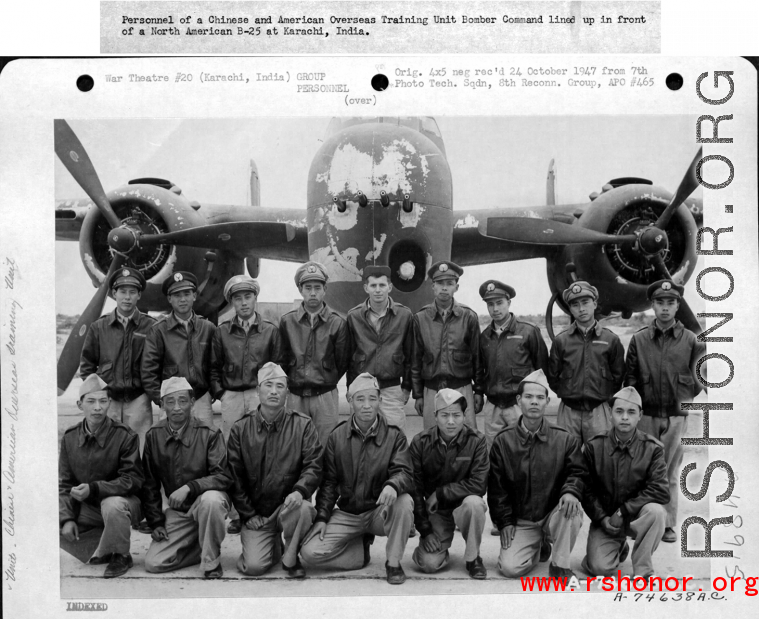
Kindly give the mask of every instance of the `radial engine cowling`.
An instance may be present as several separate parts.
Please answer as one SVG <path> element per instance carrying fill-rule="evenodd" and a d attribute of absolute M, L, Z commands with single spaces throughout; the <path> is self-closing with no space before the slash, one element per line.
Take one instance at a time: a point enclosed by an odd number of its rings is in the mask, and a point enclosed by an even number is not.
<path fill-rule="evenodd" d="M 144 183 L 130 184 L 109 192 L 107 196 L 112 207 L 122 223 L 144 234 L 154 234 L 177 231 L 205 224 L 205 219 L 190 204 L 177 188 L 167 181 L 151 178 L 151 184 Z M 171 309 L 161 291 L 162 282 L 175 271 L 191 271 L 202 281 L 209 266 L 205 258 L 207 250 L 200 248 L 178 247 L 166 244 L 138 248 L 129 253 L 130 265 L 139 269 L 147 280 L 148 285 L 141 298 L 140 306 L 155 311 Z M 112 260 L 108 239 L 111 228 L 98 209 L 92 206 L 84 219 L 80 234 L 80 257 L 94 286 L 98 287 L 105 277 Z M 195 307 L 200 314 L 209 313 L 217 308 Z"/>
<path fill-rule="evenodd" d="M 548 260 L 548 277 L 552 292 L 563 291 L 572 281 L 565 268 L 567 263 L 575 263 L 577 279 L 589 281 L 599 289 L 598 313 L 605 315 L 614 312 L 628 313 L 643 311 L 651 307 L 646 295 L 647 286 L 660 278 L 637 245 L 623 244 L 565 246 L 557 260 Z M 574 224 L 607 234 L 629 235 L 653 225 L 670 201 L 672 194 L 663 188 L 645 184 L 628 184 L 608 191 L 597 197 Z M 665 263 L 674 281 L 682 284 L 690 278 L 696 266 L 696 250 L 697 226 L 686 202 L 678 208 L 665 230 L 668 242 L 662 254 Z M 569 312 L 559 295 L 558 301 L 564 310 Z"/>

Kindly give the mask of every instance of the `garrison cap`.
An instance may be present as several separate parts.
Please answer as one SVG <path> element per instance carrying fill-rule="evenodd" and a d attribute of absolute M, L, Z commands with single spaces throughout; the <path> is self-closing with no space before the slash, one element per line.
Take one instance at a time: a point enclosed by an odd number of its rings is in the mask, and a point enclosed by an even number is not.
<path fill-rule="evenodd" d="M 458 265 L 450 261 L 439 261 L 431 266 L 427 273 L 428 277 L 433 281 L 441 279 L 448 279 L 452 278 L 458 280 L 463 274 L 463 269 Z"/>
<path fill-rule="evenodd" d="M 670 298 L 681 299 L 684 292 L 684 287 L 669 280 L 660 280 L 650 285 L 647 289 L 647 296 L 650 301 L 658 298 Z"/>
<path fill-rule="evenodd" d="M 145 289 L 146 285 L 146 280 L 139 270 L 129 267 L 123 267 L 123 268 L 116 270 L 112 275 L 109 282 L 110 289 L 115 290 L 121 286 L 132 286 L 141 291 Z"/>
<path fill-rule="evenodd" d="M 362 373 L 357 376 L 350 385 L 348 389 L 348 396 L 351 398 L 361 391 L 376 389 L 379 393 L 380 389 L 378 382 L 375 377 L 368 373 Z"/>
<path fill-rule="evenodd" d="M 530 374 L 520 381 L 520 385 L 524 383 L 533 383 L 538 384 L 544 387 L 548 393 L 549 389 L 548 382 L 546 377 L 542 369 L 538 369 Z"/>
<path fill-rule="evenodd" d="M 492 279 L 484 282 L 479 289 L 479 294 L 484 301 L 505 297 L 510 300 L 516 296 L 514 288 L 497 280 L 493 280 Z"/>
<path fill-rule="evenodd" d="M 294 279 L 297 286 L 299 287 L 308 281 L 318 281 L 324 283 L 328 282 L 328 276 L 325 267 L 320 263 L 313 261 L 309 261 L 299 267 L 296 272 Z"/>
<path fill-rule="evenodd" d="M 576 281 L 569 286 L 562 294 L 563 300 L 568 304 L 572 302 L 573 300 L 585 297 L 590 297 L 594 300 L 598 300 L 598 289 L 585 281 Z"/>
<path fill-rule="evenodd" d="M 632 386 L 628 386 L 615 393 L 612 400 L 621 399 L 631 403 L 636 404 L 642 410 L 642 401 L 641 397 L 636 389 Z"/>
<path fill-rule="evenodd" d="M 435 396 L 434 405 L 435 412 L 447 407 L 457 402 L 463 402 L 462 410 L 466 410 L 466 398 L 462 393 L 456 390 L 448 388 L 445 388 L 438 391 Z"/>
<path fill-rule="evenodd" d="M 83 382 L 79 389 L 79 398 L 80 402 L 87 394 L 94 392 L 107 390 L 108 386 L 97 374 L 90 374 Z"/>
<path fill-rule="evenodd" d="M 180 391 L 189 391 L 192 397 L 193 393 L 193 389 L 189 382 L 183 377 L 172 377 L 162 381 L 160 391 L 160 397 L 162 398 L 173 393 Z"/>
<path fill-rule="evenodd" d="M 187 289 L 195 291 L 197 288 L 198 282 L 196 276 L 190 272 L 180 271 L 174 273 L 163 282 L 162 289 L 165 296 Z"/>
<path fill-rule="evenodd" d="M 273 362 L 267 362 L 258 370 L 257 377 L 257 381 L 259 385 L 265 381 L 276 378 L 285 378 L 287 381 L 287 375 L 279 365 Z"/>
<path fill-rule="evenodd" d="M 225 285 L 223 295 L 226 301 L 230 302 L 232 295 L 238 292 L 249 291 L 254 293 L 257 297 L 260 291 L 260 286 L 258 282 L 247 274 L 239 274 L 241 275 L 236 275 L 229 279 Z"/>
<path fill-rule="evenodd" d="M 363 280 L 366 281 L 370 277 L 377 277 L 386 276 L 390 282 L 392 273 L 390 267 L 382 265 L 370 265 L 363 268 Z"/>

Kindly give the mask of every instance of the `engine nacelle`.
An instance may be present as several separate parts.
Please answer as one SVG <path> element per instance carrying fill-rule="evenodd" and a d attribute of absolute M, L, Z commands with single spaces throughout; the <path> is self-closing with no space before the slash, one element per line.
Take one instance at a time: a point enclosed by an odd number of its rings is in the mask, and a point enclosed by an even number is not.
<path fill-rule="evenodd" d="M 565 268 L 570 262 L 575 264 L 577 278 L 591 283 L 599 289 L 598 313 L 604 315 L 614 312 L 642 312 L 651 307 L 646 295 L 648 285 L 660 279 L 652 267 L 632 244 L 606 245 L 574 245 L 563 248 L 556 260 L 548 260 L 548 278 L 552 292 L 565 290 L 572 281 Z M 628 184 L 607 191 L 596 198 L 574 224 L 609 234 L 632 234 L 637 230 L 653 224 L 669 203 L 673 194 L 660 187 L 645 184 Z M 683 284 L 689 279 L 696 267 L 696 241 L 698 229 L 690 208 L 683 203 L 675 213 L 665 231 L 669 242 L 662 256 L 674 282 Z M 564 312 L 569 310 L 559 295 L 558 301 Z"/>
<path fill-rule="evenodd" d="M 146 279 L 147 286 L 138 305 L 145 311 L 165 311 L 171 309 L 161 289 L 163 282 L 175 271 L 188 271 L 195 274 L 199 282 L 199 293 L 195 308 L 200 315 L 213 316 L 224 303 L 223 287 L 231 273 L 242 272 L 242 259 L 225 253 L 216 260 L 203 248 L 180 247 L 164 244 L 137 248 L 128 255 L 132 265 L 140 270 Z M 155 234 L 178 231 L 206 224 L 205 217 L 182 195 L 180 189 L 161 179 L 155 179 L 150 184 L 142 183 L 130 184 L 111 191 L 107 196 L 114 211 L 123 223 L 145 234 Z M 98 209 L 93 206 L 85 216 L 80 233 L 80 255 L 86 271 L 96 288 L 104 280 L 112 260 L 108 239 L 111 228 Z"/>

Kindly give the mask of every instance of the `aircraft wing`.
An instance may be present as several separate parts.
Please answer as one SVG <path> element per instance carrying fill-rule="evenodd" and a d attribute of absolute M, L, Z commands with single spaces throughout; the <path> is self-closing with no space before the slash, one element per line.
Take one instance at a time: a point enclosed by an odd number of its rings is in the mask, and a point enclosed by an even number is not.
<path fill-rule="evenodd" d="M 56 201 L 55 215 L 55 240 L 70 241 L 78 241 L 82 223 L 86 214 L 93 203 L 90 199 L 77 199 L 75 200 L 60 200 Z"/>
<path fill-rule="evenodd" d="M 551 256 L 556 250 L 556 246 L 528 243 L 518 243 L 497 238 L 488 234 L 488 225 L 493 231 L 499 217 L 517 218 L 527 218 L 571 224 L 574 219 L 573 212 L 583 205 L 569 205 L 555 206 L 551 205 L 531 208 L 505 209 L 500 208 L 453 211 L 454 219 L 451 255 L 451 260 L 462 266 L 467 266 L 538 258 Z"/>

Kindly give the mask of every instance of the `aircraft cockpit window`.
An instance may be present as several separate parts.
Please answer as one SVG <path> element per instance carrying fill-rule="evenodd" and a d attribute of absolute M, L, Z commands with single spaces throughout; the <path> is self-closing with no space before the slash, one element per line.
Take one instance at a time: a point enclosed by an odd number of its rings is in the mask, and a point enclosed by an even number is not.
<path fill-rule="evenodd" d="M 422 131 L 430 133 L 437 137 L 442 139 L 442 135 L 440 131 L 436 121 L 431 117 L 421 117 L 421 125 Z"/>

